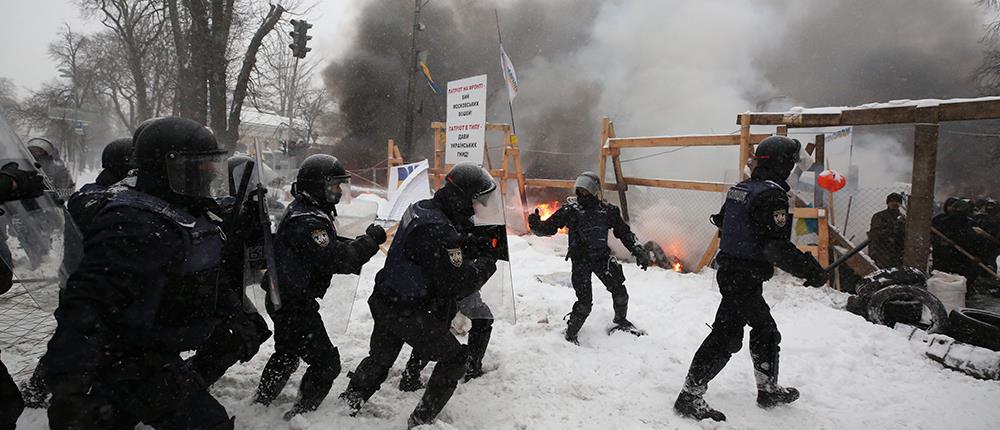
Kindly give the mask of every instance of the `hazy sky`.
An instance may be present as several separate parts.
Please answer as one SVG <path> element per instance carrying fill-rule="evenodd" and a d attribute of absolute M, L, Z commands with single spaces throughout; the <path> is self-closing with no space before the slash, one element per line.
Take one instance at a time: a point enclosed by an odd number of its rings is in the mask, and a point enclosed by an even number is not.
<path fill-rule="evenodd" d="M 81 16 L 74 0 L 0 0 L 0 77 L 10 78 L 22 91 L 36 89 L 43 83 L 57 77 L 56 65 L 48 56 L 48 45 L 55 40 L 59 31 L 64 24 L 68 24 L 76 31 L 87 32 L 100 30 L 104 27 L 94 18 L 85 21 Z M 357 12 L 349 0 L 322 0 L 302 17 L 314 23 L 311 55 L 318 54 L 326 58 L 334 57 L 345 45 L 343 38 L 351 34 L 346 24 L 356 17 Z"/>

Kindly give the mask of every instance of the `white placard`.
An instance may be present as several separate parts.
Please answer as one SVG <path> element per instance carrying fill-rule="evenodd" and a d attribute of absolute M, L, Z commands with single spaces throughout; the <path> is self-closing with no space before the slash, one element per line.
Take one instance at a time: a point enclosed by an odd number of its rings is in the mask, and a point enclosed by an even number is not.
<path fill-rule="evenodd" d="M 449 82 L 447 92 L 446 164 L 452 165 L 461 162 L 471 162 L 481 166 L 484 160 L 485 140 L 487 84 L 487 75 L 477 76 Z"/>

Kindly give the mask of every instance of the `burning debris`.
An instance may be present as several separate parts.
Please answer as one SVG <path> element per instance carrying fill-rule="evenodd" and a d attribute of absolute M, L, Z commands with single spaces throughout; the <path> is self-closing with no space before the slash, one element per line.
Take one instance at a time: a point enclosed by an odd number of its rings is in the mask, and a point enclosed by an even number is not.
<path fill-rule="evenodd" d="M 540 214 L 541 219 L 546 220 L 556 212 L 561 207 L 561 203 L 557 200 L 552 200 L 554 201 L 544 202 L 536 204 L 536 211 Z M 564 227 L 558 230 L 558 234 L 568 234 L 568 228 Z"/>
<path fill-rule="evenodd" d="M 684 273 L 684 266 L 680 259 L 676 256 L 668 257 L 660 245 L 653 241 L 649 241 L 642 246 L 651 253 L 654 265 L 665 269 L 672 270 L 679 273 Z"/>

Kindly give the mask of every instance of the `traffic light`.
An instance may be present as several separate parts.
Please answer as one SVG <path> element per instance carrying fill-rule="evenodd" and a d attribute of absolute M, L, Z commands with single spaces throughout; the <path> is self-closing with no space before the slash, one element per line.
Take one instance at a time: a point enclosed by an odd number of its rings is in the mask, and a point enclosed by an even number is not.
<path fill-rule="evenodd" d="M 312 49 L 307 46 L 308 41 L 313 38 L 307 35 L 308 30 L 314 26 L 303 20 L 296 20 L 294 19 L 289 22 L 293 25 L 294 29 L 289 33 L 292 38 L 293 42 L 287 46 L 291 48 L 294 57 L 301 58 L 305 58 L 306 54 Z"/>

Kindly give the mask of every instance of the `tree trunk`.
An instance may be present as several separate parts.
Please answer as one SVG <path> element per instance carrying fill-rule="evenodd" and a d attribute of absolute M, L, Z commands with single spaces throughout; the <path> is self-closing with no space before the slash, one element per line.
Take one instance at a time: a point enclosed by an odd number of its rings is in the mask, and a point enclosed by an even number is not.
<path fill-rule="evenodd" d="M 246 97 L 251 74 L 256 64 L 256 58 L 266 35 L 273 30 L 280 20 L 281 16 L 285 11 L 284 7 L 280 5 L 270 5 L 270 10 L 256 31 L 249 44 L 243 60 L 242 66 L 233 91 L 233 98 L 228 120 L 228 131 L 225 137 L 224 143 L 227 149 L 232 152 L 239 138 L 239 130 L 241 122 L 241 113 L 244 101 Z"/>

